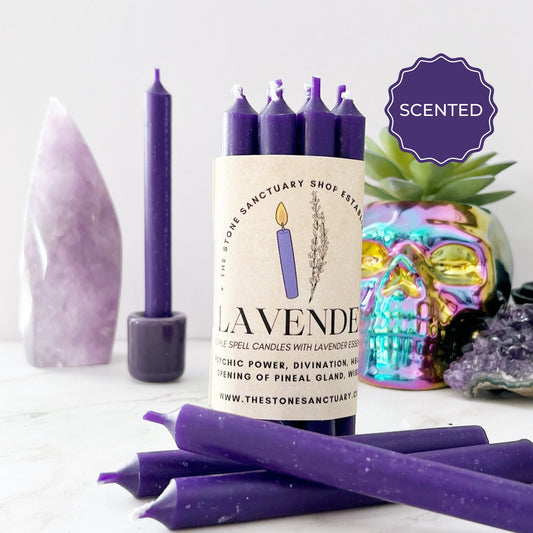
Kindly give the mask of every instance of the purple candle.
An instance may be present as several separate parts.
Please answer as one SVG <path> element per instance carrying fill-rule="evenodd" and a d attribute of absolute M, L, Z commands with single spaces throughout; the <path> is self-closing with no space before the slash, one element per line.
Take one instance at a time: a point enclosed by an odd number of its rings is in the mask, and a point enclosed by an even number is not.
<path fill-rule="evenodd" d="M 364 159 L 365 129 L 365 118 L 358 110 L 355 106 L 352 99 L 349 94 L 345 92 L 341 102 L 334 111 L 335 116 L 336 140 L 335 155 L 339 157 L 362 160 Z"/>
<path fill-rule="evenodd" d="M 155 69 L 155 82 L 146 94 L 145 203 L 145 317 L 167 317 L 171 315 L 171 96 L 165 89 L 160 81 L 159 69 Z"/>
<path fill-rule="evenodd" d="M 161 420 L 171 432 L 179 448 L 198 453 L 236 460 L 247 464 L 334 487 L 397 503 L 401 503 L 521 533 L 530 533 L 533 520 L 533 486 L 428 460 L 342 439 L 258 420 L 185 404 L 177 413 L 162 416 Z"/>
<path fill-rule="evenodd" d="M 257 113 L 248 102 L 244 94 L 242 86 L 234 86 L 232 90 L 235 97 L 235 102 L 225 113 L 223 119 L 223 147 L 222 151 L 223 155 L 248 155 L 257 154 Z"/>
<path fill-rule="evenodd" d="M 136 454 L 130 462 L 115 472 L 103 472 L 98 479 L 98 483 L 117 483 L 137 497 L 156 496 L 160 494 L 172 478 L 209 475 L 253 470 L 253 467 L 233 461 L 205 456 L 181 450 L 170 450 L 168 451 L 142 452 Z M 480 426 L 458 426 L 454 427 L 435 428 L 368 434 L 355 436 L 339 437 L 373 445 L 379 447 L 407 453 L 487 444 L 487 436 Z M 533 473 L 533 468 L 524 468 L 522 463 L 520 470 Z"/>
<path fill-rule="evenodd" d="M 128 318 L 128 368 L 131 375 L 139 380 L 157 382 L 174 380 L 184 372 L 184 350 L 186 319 L 185 314 L 171 311 L 171 97 L 160 82 L 159 69 L 155 69 L 155 82 L 146 94 L 145 164 L 145 312 L 132 313 Z"/>
<path fill-rule="evenodd" d="M 335 118 L 322 101 L 320 95 L 320 78 L 313 76 L 312 81 L 310 98 L 303 107 L 297 114 L 297 143 L 298 153 L 304 155 L 327 156 L 335 156 Z"/>
<path fill-rule="evenodd" d="M 288 215 L 284 205 L 281 201 L 276 209 L 276 220 L 282 229 L 277 231 L 277 237 L 279 256 L 286 296 L 287 298 L 292 299 L 298 297 L 298 287 L 295 263 L 291 234 L 289 230 L 285 228 L 288 220 Z"/>
<path fill-rule="evenodd" d="M 258 128 L 259 150 L 259 154 L 284 154 L 291 155 L 296 153 L 296 115 L 286 103 L 283 97 L 283 90 L 279 80 L 276 80 L 271 88 L 270 97 L 270 102 L 262 113 L 258 116 Z"/>
<path fill-rule="evenodd" d="M 173 479 L 158 499 L 139 509 L 138 517 L 149 517 L 158 520 L 171 529 L 214 525 L 220 523 L 231 523 L 368 506 L 384 502 L 378 499 L 267 471 L 252 471 L 221 475 L 192 477 Z M 471 470 L 489 473 L 529 484 L 533 478 L 533 444 L 526 440 L 514 442 L 418 453 L 413 455 Z"/>

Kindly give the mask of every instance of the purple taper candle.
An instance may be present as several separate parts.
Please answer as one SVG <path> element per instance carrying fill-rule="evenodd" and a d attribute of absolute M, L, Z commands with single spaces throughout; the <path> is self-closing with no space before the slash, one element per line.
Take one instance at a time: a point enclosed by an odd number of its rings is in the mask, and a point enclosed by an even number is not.
<path fill-rule="evenodd" d="M 271 472 L 255 471 L 172 479 L 160 497 L 138 510 L 137 516 L 155 518 L 171 529 L 214 525 L 220 523 L 231 523 L 361 507 L 385 502 L 378 499 Z M 527 483 L 533 481 L 533 445 L 528 439 L 514 442 L 416 453 L 413 455 L 434 461 Z"/>
<path fill-rule="evenodd" d="M 283 97 L 283 87 L 279 82 L 282 80 L 277 80 L 272 83 L 270 94 L 270 102 L 265 109 L 258 117 L 258 128 L 259 154 L 280 154 L 291 155 L 296 153 L 296 116 L 292 109 L 288 106 Z"/>
<path fill-rule="evenodd" d="M 171 96 L 161 84 L 159 69 L 155 69 L 155 81 L 146 94 L 145 161 L 145 312 L 132 313 L 128 318 L 128 367 L 131 375 L 137 379 L 145 381 L 167 381 L 174 380 L 182 374 L 184 369 L 184 346 L 186 319 L 185 314 L 173 312 L 171 304 Z"/>
<path fill-rule="evenodd" d="M 226 156 L 233 155 L 250 155 L 257 154 L 257 113 L 248 102 L 244 94 L 241 86 L 235 85 L 232 90 L 235 97 L 234 103 L 225 113 L 223 119 L 223 145 L 222 154 Z"/>
<path fill-rule="evenodd" d="M 298 153 L 302 155 L 329 156 L 335 156 L 335 116 L 330 112 L 321 99 L 320 92 L 320 78 L 314 76 L 312 79 L 310 98 L 297 114 L 297 145 Z"/>
<path fill-rule="evenodd" d="M 205 456 L 181 450 L 170 450 L 166 451 L 139 452 L 126 465 L 114 472 L 103 472 L 98 479 L 98 483 L 117 483 L 137 497 L 158 496 L 172 479 L 178 477 L 201 476 L 234 472 L 250 471 L 255 468 L 238 462 Z M 369 444 L 379 447 L 407 453 L 479 445 L 488 443 L 484 430 L 478 426 L 452 426 L 441 428 L 432 428 L 346 436 L 341 438 Z M 533 467 L 527 470 L 533 472 Z"/>
<path fill-rule="evenodd" d="M 355 442 L 272 423 L 185 404 L 177 413 L 162 416 L 160 421 L 171 431 L 179 448 L 198 453 L 235 460 L 261 468 L 392 502 L 400 503 L 520 533 L 530 533 L 533 520 L 533 486 L 416 457 Z"/>
<path fill-rule="evenodd" d="M 362 160 L 364 159 L 365 125 L 365 118 L 356 108 L 350 96 L 346 91 L 346 85 L 341 85 L 338 87 L 337 100 L 337 104 L 332 111 L 335 116 L 335 156 L 339 157 Z M 340 435 L 355 432 L 355 417 L 346 417 L 335 421 L 335 434 Z"/>
<path fill-rule="evenodd" d="M 145 317 L 167 317 L 171 315 L 171 96 L 161 84 L 159 69 L 155 69 L 155 81 L 146 94 L 145 181 Z"/>
<path fill-rule="evenodd" d="M 365 130 L 365 118 L 356 107 L 349 93 L 345 92 L 340 103 L 334 111 L 335 117 L 336 140 L 335 141 L 335 155 L 338 157 L 362 160 L 364 159 Z"/>
<path fill-rule="evenodd" d="M 320 78 L 313 76 L 308 99 L 302 108 L 298 111 L 296 120 L 297 128 L 297 152 L 302 155 L 325 156 L 335 156 L 335 117 L 328 109 L 322 101 L 320 93 L 321 83 Z M 304 428 L 310 431 L 331 435 L 336 435 L 336 420 L 313 420 L 304 422 Z M 340 428 L 340 434 L 346 434 L 355 431 L 355 417 L 350 416 L 345 419 Z"/>

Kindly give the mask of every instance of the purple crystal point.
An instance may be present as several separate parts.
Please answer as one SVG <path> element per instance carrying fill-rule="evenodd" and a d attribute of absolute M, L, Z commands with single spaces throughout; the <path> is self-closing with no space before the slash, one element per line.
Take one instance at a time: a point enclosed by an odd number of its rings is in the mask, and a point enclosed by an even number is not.
<path fill-rule="evenodd" d="M 121 239 L 119 225 L 111 199 L 95 161 L 80 132 L 59 101 L 51 98 L 35 160 L 27 202 L 24 233 L 21 314 L 21 324 L 27 359 L 33 365 L 42 367 L 57 366 L 71 366 L 106 363 L 110 361 L 116 325 L 121 281 Z"/>
<path fill-rule="evenodd" d="M 480 331 L 476 339 L 463 347 L 463 356 L 451 364 L 444 374 L 444 380 L 450 387 L 462 391 L 469 396 L 475 396 L 482 390 L 506 389 L 525 396 L 533 396 L 533 316 L 533 304 L 502 307 L 495 316 L 486 320 L 484 329 Z"/>

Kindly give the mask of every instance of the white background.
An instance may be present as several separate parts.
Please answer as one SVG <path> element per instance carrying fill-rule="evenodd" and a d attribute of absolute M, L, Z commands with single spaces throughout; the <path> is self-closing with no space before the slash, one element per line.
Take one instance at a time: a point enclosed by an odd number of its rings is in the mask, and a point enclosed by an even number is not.
<path fill-rule="evenodd" d="M 173 96 L 173 307 L 189 315 L 189 337 L 209 337 L 211 325 L 212 257 L 211 220 L 211 161 L 220 153 L 222 112 L 232 103 L 231 86 L 240 82 L 256 110 L 263 106 L 269 79 L 283 77 L 288 103 L 297 110 L 303 102 L 303 85 L 314 75 L 321 75 L 325 104 L 333 105 L 336 85 L 346 83 L 367 120 L 367 131 L 373 139 L 387 123 L 385 112 L 389 86 L 396 81 L 400 69 L 412 65 L 419 56 L 431 57 L 439 53 L 466 58 L 470 65 L 482 69 L 488 83 L 494 87 L 497 109 L 494 134 L 486 140 L 485 151 L 499 151 L 499 160 L 515 160 L 519 163 L 503 174 L 497 188 L 514 189 L 519 193 L 492 207 L 508 232 L 515 261 L 514 286 L 533 278 L 531 169 L 533 165 L 533 137 L 531 133 L 533 85 L 531 8 L 527 2 L 490 0 L 431 2 L 425 0 L 401 1 L 253 1 L 87 0 L 0 0 L 0 156 L 2 187 L 0 198 L 1 257 L 0 266 L 0 340 L 18 340 L 19 263 L 25 202 L 34 156 L 49 96 L 56 96 L 67 107 L 93 152 L 115 203 L 123 238 L 123 282 L 117 338 L 124 338 L 127 314 L 144 307 L 143 222 L 143 162 L 144 92 L 152 83 L 153 67 L 161 67 L 163 83 Z"/>

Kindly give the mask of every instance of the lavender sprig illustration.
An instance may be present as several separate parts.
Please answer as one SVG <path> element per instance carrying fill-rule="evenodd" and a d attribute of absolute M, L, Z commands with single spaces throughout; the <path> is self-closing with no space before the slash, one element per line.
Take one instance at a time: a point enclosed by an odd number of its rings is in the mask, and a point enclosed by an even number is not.
<path fill-rule="evenodd" d="M 320 280 L 320 276 L 324 269 L 324 267 L 327 263 L 325 260 L 327 254 L 329 242 L 327 236 L 328 231 L 325 226 L 325 217 L 323 212 L 320 207 L 320 201 L 316 192 L 313 190 L 311 203 L 313 214 L 313 235 L 311 241 L 311 250 L 308 256 L 310 260 L 309 262 L 311 269 L 311 276 L 309 280 L 311 285 L 311 289 L 309 303 L 312 301 L 315 290 Z"/>

